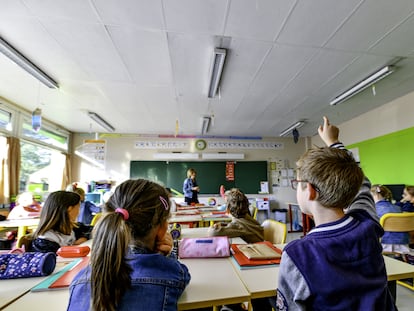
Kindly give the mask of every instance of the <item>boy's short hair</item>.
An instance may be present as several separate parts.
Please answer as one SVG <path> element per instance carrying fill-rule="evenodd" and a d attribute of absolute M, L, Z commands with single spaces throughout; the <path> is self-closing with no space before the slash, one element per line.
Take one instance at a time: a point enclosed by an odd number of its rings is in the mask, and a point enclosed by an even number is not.
<path fill-rule="evenodd" d="M 364 175 L 361 169 L 355 161 L 351 153 L 346 150 L 334 148 L 325 147 L 310 149 L 297 161 L 297 175 L 299 180 L 306 181 L 310 183 L 319 193 L 317 200 L 325 207 L 330 207 L 345 208 L 349 206 L 357 194 L 363 181 Z M 306 183 L 299 183 L 303 185 Z"/>
<path fill-rule="evenodd" d="M 226 205 L 227 203 L 227 208 L 233 217 L 239 218 L 243 218 L 246 214 L 250 215 L 249 204 L 248 198 L 238 189 L 233 188 L 229 192 L 228 190 Z"/>

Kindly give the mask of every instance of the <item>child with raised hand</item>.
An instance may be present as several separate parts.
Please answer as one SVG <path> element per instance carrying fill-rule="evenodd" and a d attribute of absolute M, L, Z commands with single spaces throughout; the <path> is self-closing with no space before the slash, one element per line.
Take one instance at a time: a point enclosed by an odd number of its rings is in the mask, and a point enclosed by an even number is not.
<path fill-rule="evenodd" d="M 297 161 L 297 179 L 292 181 L 292 185 L 297 191 L 297 200 L 302 212 L 313 216 L 315 226 L 305 237 L 291 242 L 284 248 L 280 266 L 275 310 L 351 310 L 356 311 L 377 310 L 397 310 L 387 285 L 387 278 L 384 260 L 382 254 L 382 247 L 379 241 L 384 232 L 379 223 L 370 189 L 371 185 L 354 159 L 339 140 L 339 129 L 332 125 L 325 116 L 323 124 L 317 132 L 328 147 L 310 149 Z"/>
<path fill-rule="evenodd" d="M 41 210 L 40 218 L 38 226 L 32 237 L 32 248 L 27 251 L 33 250 L 40 252 L 56 252 L 61 246 L 78 245 L 87 240 L 87 236 L 76 236 L 74 229 L 76 228 L 76 219 L 79 213 L 80 205 L 80 196 L 74 192 L 62 191 L 57 191 L 50 194 L 46 200 Z"/>
<path fill-rule="evenodd" d="M 148 180 L 139 179 L 126 181 L 118 186 L 104 207 L 104 213 L 94 228 L 90 265 L 77 275 L 70 286 L 70 297 L 68 310 L 134 310 L 138 311 L 155 310 L 163 310 L 168 311 L 177 310 L 177 302 L 190 280 L 190 275 L 186 266 L 180 263 L 171 251 L 173 242 L 171 235 L 167 232 L 170 213 L 169 197 L 165 188 Z"/>

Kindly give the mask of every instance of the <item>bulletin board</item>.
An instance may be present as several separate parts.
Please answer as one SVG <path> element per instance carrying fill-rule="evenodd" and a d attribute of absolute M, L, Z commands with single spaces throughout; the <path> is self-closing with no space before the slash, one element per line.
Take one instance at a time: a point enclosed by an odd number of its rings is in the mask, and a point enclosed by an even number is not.
<path fill-rule="evenodd" d="M 197 161 L 186 162 L 170 161 L 130 161 L 130 178 L 143 178 L 151 180 L 161 184 L 166 187 L 172 188 L 182 193 L 183 183 L 186 177 L 186 173 L 189 168 L 194 168 L 197 173 L 197 182 L 200 187 L 200 194 L 218 194 L 220 185 L 223 185 L 227 189 L 234 187 L 238 188 L 246 194 L 257 194 L 260 190 L 260 181 L 268 181 L 267 165 L 267 161 L 240 161 L 234 162 L 234 180 L 229 180 L 226 177 L 226 165 L 228 161 Z"/>

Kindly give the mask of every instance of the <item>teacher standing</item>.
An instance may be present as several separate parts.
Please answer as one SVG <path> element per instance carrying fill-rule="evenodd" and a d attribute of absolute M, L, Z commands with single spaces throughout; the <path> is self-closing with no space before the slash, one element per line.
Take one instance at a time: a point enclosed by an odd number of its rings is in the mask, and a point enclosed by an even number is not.
<path fill-rule="evenodd" d="M 184 182 L 183 185 L 183 189 L 185 200 L 186 201 L 187 205 L 191 205 L 191 203 L 199 203 L 198 198 L 198 193 L 200 189 L 198 185 L 197 186 L 196 176 L 196 172 L 193 168 L 189 168 L 187 171 L 187 177 Z"/>

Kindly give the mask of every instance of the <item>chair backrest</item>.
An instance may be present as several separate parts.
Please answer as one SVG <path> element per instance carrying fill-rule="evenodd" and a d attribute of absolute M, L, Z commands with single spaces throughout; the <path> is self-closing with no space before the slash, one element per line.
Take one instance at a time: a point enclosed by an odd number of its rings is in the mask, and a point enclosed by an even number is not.
<path fill-rule="evenodd" d="M 414 212 L 408 212 L 410 213 L 403 212 L 405 213 L 387 213 L 383 215 L 380 219 L 380 223 L 384 230 L 390 232 L 405 232 L 414 231 Z"/>
<path fill-rule="evenodd" d="M 89 224 L 92 226 L 94 226 L 99 219 L 102 215 L 102 214 L 103 213 L 99 212 L 97 213 L 96 213 L 92 219 L 91 223 Z"/>
<path fill-rule="evenodd" d="M 257 215 L 258 211 L 257 207 L 250 205 L 249 207 L 250 213 L 253 219 L 257 220 Z"/>
<path fill-rule="evenodd" d="M 264 240 L 269 241 L 274 244 L 282 244 L 286 242 L 287 231 L 287 227 L 284 223 L 271 219 L 267 219 L 261 224 L 264 228 Z"/>

